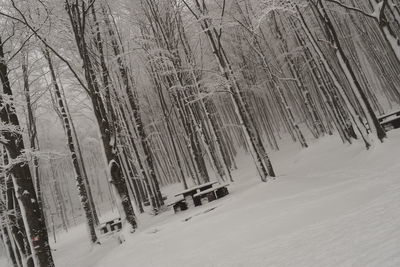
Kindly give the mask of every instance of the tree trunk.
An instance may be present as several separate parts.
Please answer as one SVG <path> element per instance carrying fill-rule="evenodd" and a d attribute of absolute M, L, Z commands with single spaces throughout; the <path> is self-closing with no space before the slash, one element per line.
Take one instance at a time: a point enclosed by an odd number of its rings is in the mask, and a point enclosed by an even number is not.
<path fill-rule="evenodd" d="M 29 244 L 33 253 L 34 262 L 36 267 L 53 267 L 54 265 L 50 247 L 48 241 L 48 236 L 44 220 L 43 212 L 39 206 L 32 177 L 29 167 L 25 162 L 19 160 L 20 157 L 24 158 L 23 152 L 25 148 L 23 142 L 23 138 L 20 132 L 3 132 L 3 138 L 9 141 L 3 145 L 9 154 L 10 166 L 8 171 L 12 177 L 16 196 L 19 204 Z M 0 111 L 0 119 L 3 123 L 12 125 L 19 128 L 20 124 L 15 109 L 14 105 L 5 101 L 3 96 L 0 96 L 0 103 L 3 107 Z M 10 83 L 8 77 L 8 68 L 4 61 L 0 61 L 0 77 L 3 87 L 3 94 L 12 98 L 12 92 Z M 0 38 L 0 58 L 4 58 L 3 45 Z"/>

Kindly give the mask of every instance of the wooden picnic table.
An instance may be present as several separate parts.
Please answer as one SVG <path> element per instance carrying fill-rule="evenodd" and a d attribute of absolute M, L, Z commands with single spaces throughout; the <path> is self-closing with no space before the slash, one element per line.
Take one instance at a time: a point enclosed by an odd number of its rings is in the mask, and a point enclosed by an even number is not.
<path fill-rule="evenodd" d="M 193 198 L 193 195 L 197 194 L 199 192 L 210 189 L 214 184 L 218 183 L 217 181 L 214 181 L 206 183 L 193 187 L 189 188 L 176 194 L 175 193 L 175 197 L 182 195 L 186 202 L 189 207 L 192 206 L 196 206 L 200 203 L 196 203 L 197 201 L 197 199 Z"/>
<path fill-rule="evenodd" d="M 400 128 L 400 111 L 397 111 L 378 117 L 378 120 L 381 125 L 386 132 L 391 130 L 394 129 Z"/>
<path fill-rule="evenodd" d="M 210 182 L 190 188 L 175 194 L 175 198 L 182 195 L 182 197 L 170 203 L 168 206 L 173 206 L 174 212 L 177 213 L 181 211 L 186 210 L 191 207 L 195 206 L 199 206 L 205 203 L 210 202 L 223 197 L 229 194 L 228 188 L 226 187 L 230 185 L 228 183 L 222 184 L 217 185 L 219 186 L 213 187 L 214 184 L 218 184 L 220 182 L 214 181 L 215 182 Z"/>
<path fill-rule="evenodd" d="M 223 197 L 229 194 L 227 187 L 230 184 L 226 183 L 225 184 L 221 184 L 215 187 L 210 188 L 206 190 L 201 191 L 193 195 L 194 202 L 196 206 L 202 205 L 204 203 L 202 202 L 207 203 Z"/>
<path fill-rule="evenodd" d="M 199 191 L 208 190 L 206 189 L 212 188 L 213 185 L 219 182 L 215 181 L 212 181 L 212 182 L 205 183 L 194 187 L 189 188 L 176 194 L 175 193 L 175 197 L 181 195 L 184 197 L 189 195 L 193 195 L 195 194 Z"/>

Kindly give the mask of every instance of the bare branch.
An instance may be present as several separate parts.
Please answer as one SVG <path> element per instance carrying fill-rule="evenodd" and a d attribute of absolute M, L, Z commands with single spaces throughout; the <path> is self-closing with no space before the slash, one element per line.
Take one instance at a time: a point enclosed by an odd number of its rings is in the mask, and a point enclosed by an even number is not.
<path fill-rule="evenodd" d="M 336 0 L 325 0 L 328 2 L 334 3 L 346 9 L 359 13 L 363 15 L 375 19 L 373 20 L 377 20 L 377 17 L 376 17 L 371 14 L 369 14 L 362 10 L 358 8 L 344 4 Z"/>
<path fill-rule="evenodd" d="M 30 29 L 37 38 L 49 49 L 62 61 L 67 65 L 68 69 L 72 72 L 74 76 L 78 81 L 81 86 L 88 92 L 90 92 L 86 85 L 85 84 L 78 75 L 71 65 L 67 59 L 66 59 L 60 54 L 50 45 L 48 43 L 38 32 L 39 31 L 34 28 L 33 28 L 27 20 L 24 14 L 20 11 L 18 7 L 16 7 L 14 0 L 10 0 L 15 10 L 19 13 L 22 18 L 22 19 L 15 17 L 1 11 L 0 10 L 0 15 L 19 22 L 21 23 Z"/>

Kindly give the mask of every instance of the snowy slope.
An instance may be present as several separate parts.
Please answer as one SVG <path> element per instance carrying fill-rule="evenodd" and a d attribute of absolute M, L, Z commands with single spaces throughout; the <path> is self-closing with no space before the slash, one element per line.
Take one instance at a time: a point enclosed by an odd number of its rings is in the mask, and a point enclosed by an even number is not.
<path fill-rule="evenodd" d="M 78 227 L 69 233 L 59 237 L 59 242 L 54 245 L 57 266 L 106 267 L 116 266 L 163 267 L 196 266 L 200 267 L 279 266 L 400 266 L 400 163 L 397 155 L 400 144 L 400 131 L 393 131 L 386 142 L 366 152 L 361 145 L 343 146 L 335 136 L 318 141 L 308 149 L 302 150 L 287 148 L 273 155 L 272 159 L 279 176 L 276 180 L 265 183 L 260 182 L 249 159 L 244 156 L 238 161 L 241 166 L 235 173 L 236 182 L 229 187 L 231 194 L 225 198 L 191 210 L 175 215 L 171 210 L 154 217 L 146 215 L 140 217 L 140 228 L 134 235 L 126 234 L 127 241 L 120 246 L 115 239 L 104 240 L 101 247 L 89 248 L 84 227 Z M 181 189 L 177 185 L 165 190 L 172 193 Z"/>
<path fill-rule="evenodd" d="M 370 151 L 365 151 L 359 146 L 342 147 L 333 137 L 323 140 L 309 149 L 288 157 L 279 168 L 283 176 L 267 184 L 253 183 L 255 174 L 241 175 L 241 179 L 233 188 L 232 193 L 228 198 L 180 215 L 171 215 L 168 221 L 152 226 L 138 233 L 127 241 L 121 248 L 116 249 L 97 266 L 271 266 L 400 266 L 400 190 L 400 163 L 395 155 L 399 146 L 399 133 L 395 133 L 397 140 L 390 140 Z M 217 208 L 209 212 L 202 213 L 212 207 Z M 192 217 L 189 221 L 183 220 Z"/>

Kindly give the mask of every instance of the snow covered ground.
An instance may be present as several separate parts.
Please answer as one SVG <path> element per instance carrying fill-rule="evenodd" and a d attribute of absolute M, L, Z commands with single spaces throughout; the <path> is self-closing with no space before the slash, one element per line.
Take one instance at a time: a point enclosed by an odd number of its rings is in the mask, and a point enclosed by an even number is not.
<path fill-rule="evenodd" d="M 264 183 L 260 182 L 248 157 L 243 156 L 238 162 L 240 168 L 234 174 L 236 182 L 229 186 L 231 194 L 220 200 L 177 214 L 170 210 L 157 216 L 144 215 L 139 217 L 140 227 L 135 234 L 125 234 L 126 242 L 121 245 L 114 239 L 103 240 L 102 247 L 89 248 L 84 226 L 78 227 L 69 233 L 59 236 L 59 242 L 53 246 L 57 266 L 61 267 L 133 267 L 167 267 L 194 266 L 198 267 L 281 266 L 374 266 L 378 267 L 400 266 L 400 163 L 399 159 L 400 131 L 389 132 L 390 139 L 368 151 L 358 144 L 350 146 L 341 145 L 337 137 L 329 137 L 318 141 L 309 148 L 304 150 L 285 148 L 271 156 L 278 176 L 275 180 Z M 182 189 L 177 185 L 164 190 L 172 193 Z"/>

